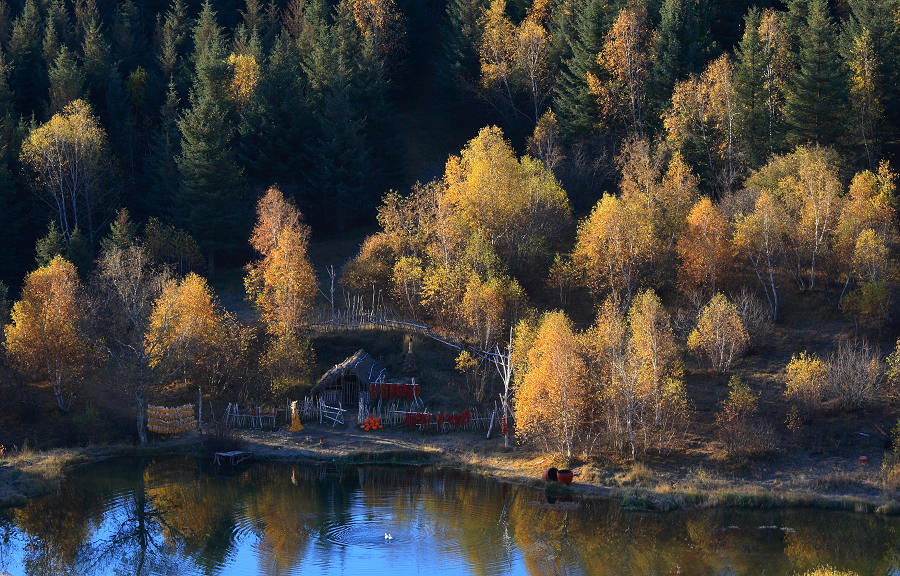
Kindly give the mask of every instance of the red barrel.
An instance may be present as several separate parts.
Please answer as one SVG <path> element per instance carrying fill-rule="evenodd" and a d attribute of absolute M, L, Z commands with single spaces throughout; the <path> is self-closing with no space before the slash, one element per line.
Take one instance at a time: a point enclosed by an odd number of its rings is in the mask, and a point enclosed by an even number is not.
<path fill-rule="evenodd" d="M 562 470 L 557 470 L 557 481 L 563 484 L 568 485 L 573 481 L 574 475 L 572 471 L 573 470 L 566 469 Z"/>

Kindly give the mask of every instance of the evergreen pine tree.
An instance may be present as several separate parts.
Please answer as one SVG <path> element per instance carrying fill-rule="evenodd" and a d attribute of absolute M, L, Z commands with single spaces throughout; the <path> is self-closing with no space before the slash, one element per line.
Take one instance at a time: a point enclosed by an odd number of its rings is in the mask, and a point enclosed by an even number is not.
<path fill-rule="evenodd" d="M 596 96 L 591 94 L 587 82 L 588 73 L 598 74 L 597 57 L 602 48 L 605 37 L 616 16 L 620 2 L 607 0 L 577 0 L 573 8 L 575 20 L 568 41 L 570 55 L 562 61 L 559 78 L 554 97 L 553 109 L 559 121 L 561 132 L 566 139 L 572 141 L 586 137 L 593 131 L 599 116 L 599 109 Z"/>
<path fill-rule="evenodd" d="M 789 129 L 787 136 L 788 143 L 792 145 L 811 143 L 830 145 L 838 143 L 845 125 L 843 118 L 847 110 L 847 89 L 845 68 L 837 53 L 836 39 L 826 0 L 809 0 L 809 9 L 805 28 L 800 35 L 799 51 L 797 55 L 798 67 L 787 87 L 785 114 Z"/>
<path fill-rule="evenodd" d="M 92 18 L 85 22 L 82 32 L 83 39 L 82 44 L 82 60 L 90 101 L 102 115 L 113 67 L 110 52 L 110 47 L 104 36 L 99 19 Z"/>
<path fill-rule="evenodd" d="M 190 106 L 178 122 L 181 133 L 181 152 L 177 160 L 181 181 L 176 212 L 179 222 L 197 239 L 208 255 L 211 270 L 218 256 L 232 254 L 246 236 L 243 226 L 246 219 L 241 206 L 241 199 L 244 188 L 242 171 L 236 160 L 232 147 L 235 131 L 234 112 L 227 93 L 229 79 L 223 36 L 210 2 L 206 0 L 193 33 L 195 73 L 194 83 L 190 95 Z"/>
<path fill-rule="evenodd" d="M 308 75 L 310 87 L 308 99 L 317 121 L 317 134 L 313 140 L 311 153 L 314 159 L 314 168 L 308 176 L 309 189 L 317 192 L 310 200 L 319 216 L 333 218 L 339 227 L 345 226 L 365 208 L 370 206 L 372 200 L 363 194 L 368 183 L 371 166 L 371 150 L 366 140 L 366 111 L 357 107 L 356 102 L 367 103 L 356 98 L 360 82 L 353 76 L 354 54 L 359 57 L 359 41 L 355 26 L 347 12 L 335 11 L 335 22 L 332 26 L 320 28 L 309 53 L 304 55 L 304 67 Z"/>
<path fill-rule="evenodd" d="M 307 89 L 297 46 L 286 33 L 275 38 L 271 53 L 261 69 L 253 100 L 241 113 L 239 144 L 237 150 L 242 165 L 247 166 L 248 176 L 258 180 L 276 181 L 284 185 L 297 184 L 299 178 L 311 168 L 312 164 L 302 165 L 309 158 L 305 155 L 298 155 L 295 151 L 305 149 L 309 144 L 312 120 L 304 99 Z"/>
<path fill-rule="evenodd" d="M 664 0 L 660 10 L 660 18 L 653 44 L 652 55 L 652 67 L 648 90 L 649 108 L 656 113 L 647 115 L 648 118 L 658 117 L 659 113 L 668 107 L 675 82 L 692 73 L 699 73 L 704 68 L 713 48 L 709 33 L 710 6 L 708 0 Z"/>
<path fill-rule="evenodd" d="M 191 22 L 184 0 L 174 0 L 162 20 L 158 25 L 156 56 L 158 64 L 161 90 L 165 90 L 170 83 L 174 82 L 176 93 L 180 98 L 186 96 L 190 86 L 191 74 L 188 62 L 188 56 L 191 40 L 190 36 Z"/>
<path fill-rule="evenodd" d="M 165 102 L 160 111 L 160 125 L 153 135 L 148 154 L 144 164 L 146 188 L 143 194 L 139 194 L 134 204 L 137 208 L 139 214 L 145 217 L 154 216 L 161 217 L 165 220 L 172 220 L 175 216 L 175 204 L 180 185 L 180 172 L 176 160 L 180 154 L 180 141 L 181 137 L 178 125 L 178 115 L 179 101 L 174 82 L 170 82 Z"/>
<path fill-rule="evenodd" d="M 109 251 L 115 249 L 124 249 L 134 244 L 137 237 L 137 232 L 135 224 L 131 219 L 130 214 L 127 208 L 121 208 L 117 213 L 115 218 L 111 224 L 109 233 L 101 240 L 101 248 L 105 251 Z"/>
<path fill-rule="evenodd" d="M 20 261 L 20 254 L 30 252 L 30 240 L 23 246 L 23 231 L 27 224 L 27 207 L 16 181 L 14 167 L 16 163 L 23 131 L 16 121 L 14 115 L 14 99 L 9 83 L 9 68 L 2 50 L 0 50 L 0 208 L 0 246 L 4 246 L 0 253 L 0 278 L 6 278 L 13 282 L 18 281 L 23 262 Z"/>
<path fill-rule="evenodd" d="M 42 55 L 43 24 L 37 0 L 26 0 L 23 10 L 14 23 L 9 44 L 9 54 L 12 67 L 11 83 L 15 88 L 17 108 L 21 116 L 29 117 L 34 111 L 39 113 L 43 110 L 46 97 L 48 84 L 46 67 Z"/>
<path fill-rule="evenodd" d="M 735 98 L 737 109 L 738 129 L 740 137 L 746 145 L 749 153 L 750 168 L 756 168 L 762 164 L 771 150 L 769 139 L 769 108 L 766 104 L 765 87 L 765 77 L 767 62 L 764 45 L 759 33 L 761 15 L 759 9 L 754 7 L 749 10 L 744 19 L 745 25 L 744 34 L 736 50 L 736 61 L 734 69 Z"/>
<path fill-rule="evenodd" d="M 67 255 L 68 247 L 65 238 L 54 220 L 51 220 L 48 226 L 47 233 L 42 237 L 37 240 L 35 248 L 36 255 L 35 260 L 36 266 L 40 267 L 48 265 L 56 255 Z"/>
<path fill-rule="evenodd" d="M 142 30 L 137 8 L 132 0 L 124 0 L 117 8 L 114 17 L 111 36 L 113 43 L 114 53 L 118 59 L 120 73 L 127 74 L 138 66 L 142 60 L 141 56 L 145 51 L 144 35 Z"/>
<path fill-rule="evenodd" d="M 92 248 L 88 238 L 77 225 L 72 232 L 69 242 L 63 254 L 67 260 L 74 264 L 78 270 L 81 276 L 86 277 L 93 265 Z"/>
<path fill-rule="evenodd" d="M 52 66 L 55 62 L 58 55 L 61 44 L 55 26 L 48 20 L 42 44 L 42 54 L 44 61 L 48 66 Z"/>
<path fill-rule="evenodd" d="M 59 112 L 69 103 L 84 96 L 85 79 L 82 70 L 71 51 L 64 44 L 59 49 L 55 60 L 48 73 L 50 84 L 50 102 L 51 112 Z"/>
<path fill-rule="evenodd" d="M 481 38 L 481 31 L 478 22 L 483 10 L 490 4 L 487 0 L 449 0 L 446 9 L 446 24 L 443 30 L 442 55 L 443 61 L 440 78 L 445 85 L 458 94 L 471 93 L 480 81 L 480 67 L 478 46 Z"/>
<path fill-rule="evenodd" d="M 7 47 L 10 38 L 11 30 L 11 21 L 9 4 L 4 0 L 0 0 L 0 46 Z"/>

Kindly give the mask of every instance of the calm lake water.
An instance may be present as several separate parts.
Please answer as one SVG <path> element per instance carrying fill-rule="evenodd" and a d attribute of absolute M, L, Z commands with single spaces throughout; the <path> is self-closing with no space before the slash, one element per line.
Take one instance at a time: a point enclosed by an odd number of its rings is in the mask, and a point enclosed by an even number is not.
<path fill-rule="evenodd" d="M 193 459 L 167 459 L 154 461 L 114 461 L 79 469 L 61 484 L 57 493 L 14 510 L 0 511 L 0 573 L 12 576 L 55 574 L 99 575 L 168 574 L 188 575 L 317 574 L 415 574 L 784 575 L 825 563 L 867 575 L 900 574 L 900 518 L 802 509 L 767 511 L 715 510 L 656 513 L 627 511 L 614 501 L 577 500 L 549 510 L 543 491 L 507 485 L 452 471 L 432 469 L 315 465 L 257 464 L 226 474 Z"/>

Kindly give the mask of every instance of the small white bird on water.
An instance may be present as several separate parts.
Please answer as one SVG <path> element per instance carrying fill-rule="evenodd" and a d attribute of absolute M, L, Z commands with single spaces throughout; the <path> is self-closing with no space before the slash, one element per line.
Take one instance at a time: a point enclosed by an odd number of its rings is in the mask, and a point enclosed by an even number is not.
<path fill-rule="evenodd" d="M 384 539 L 389 541 L 393 539 L 393 536 L 389 533 L 385 533 L 384 535 Z"/>

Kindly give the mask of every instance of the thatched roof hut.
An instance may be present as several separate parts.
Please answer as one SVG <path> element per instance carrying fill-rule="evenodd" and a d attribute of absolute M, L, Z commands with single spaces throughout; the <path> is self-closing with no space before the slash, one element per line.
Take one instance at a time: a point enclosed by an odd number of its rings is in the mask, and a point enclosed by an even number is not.
<path fill-rule="evenodd" d="M 367 352 L 361 349 L 342 362 L 336 365 L 323 375 L 311 391 L 313 396 L 324 399 L 326 404 L 335 405 L 340 404 L 344 406 L 355 405 L 359 400 L 360 391 L 368 391 L 369 384 L 384 380 L 386 373 Z"/>

